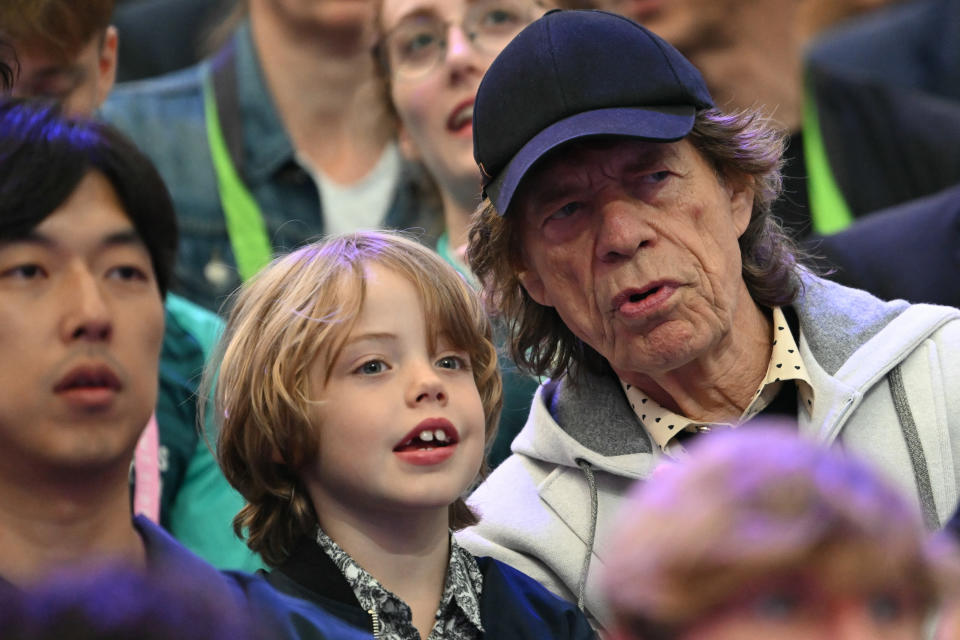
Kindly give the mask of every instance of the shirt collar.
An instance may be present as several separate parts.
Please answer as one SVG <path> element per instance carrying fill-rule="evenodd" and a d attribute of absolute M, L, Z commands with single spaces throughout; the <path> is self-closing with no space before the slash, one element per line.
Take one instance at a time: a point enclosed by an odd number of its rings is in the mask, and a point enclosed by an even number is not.
<path fill-rule="evenodd" d="M 468 552 L 458 545 L 451 532 L 450 539 L 450 556 L 446 581 L 441 601 L 443 607 L 449 606 L 454 601 L 468 619 L 479 631 L 484 632 L 480 614 L 480 595 L 482 591 L 483 577 L 475 558 Z"/>
<path fill-rule="evenodd" d="M 800 404 L 808 414 L 813 410 L 814 394 L 807 370 L 782 308 L 773 306 L 771 316 L 773 331 L 771 356 L 765 376 L 751 401 L 736 423 L 721 423 L 725 426 L 734 427 L 752 418 L 766 407 L 778 393 L 784 381 L 794 380 L 800 397 Z M 662 451 L 669 453 L 675 436 L 684 431 L 692 432 L 709 431 L 716 423 L 699 422 L 669 410 L 632 385 L 619 380 L 629 403 L 644 427 Z"/>
<path fill-rule="evenodd" d="M 772 307 L 773 336 L 771 357 L 764 380 L 757 391 L 756 397 L 742 417 L 741 422 L 751 417 L 766 407 L 779 390 L 779 383 L 792 380 L 796 384 L 802 407 L 808 414 L 813 411 L 814 393 L 807 368 L 800 353 L 797 338 L 793 334 L 781 307 Z"/>
<path fill-rule="evenodd" d="M 438 610 L 444 616 L 449 615 L 451 606 L 457 606 L 472 625 L 482 633 L 483 627 L 480 615 L 480 599 L 482 591 L 483 577 L 475 558 L 468 552 L 459 546 L 451 533 L 450 537 L 450 552 L 444 588 Z M 354 561 L 351 557 L 318 526 L 316 537 L 317 544 L 328 555 L 344 576 L 363 608 L 369 610 L 378 608 L 374 600 L 387 598 L 402 605 L 407 606 L 400 598 L 381 585 L 375 578 Z"/>

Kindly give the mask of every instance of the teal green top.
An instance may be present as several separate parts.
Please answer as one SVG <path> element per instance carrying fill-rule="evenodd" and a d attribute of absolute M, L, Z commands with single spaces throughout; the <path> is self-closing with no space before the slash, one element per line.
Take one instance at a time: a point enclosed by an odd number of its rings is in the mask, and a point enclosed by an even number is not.
<path fill-rule="evenodd" d="M 467 265 L 455 254 L 450 250 L 449 243 L 449 237 L 446 230 L 438 238 L 436 248 L 437 253 L 456 269 L 475 290 L 479 290 L 480 284 Z"/>
<path fill-rule="evenodd" d="M 216 440 L 215 425 L 211 404 L 204 421 L 204 437 L 199 436 L 197 422 L 197 395 L 204 366 L 211 357 L 223 328 L 223 321 L 215 314 L 173 294 L 168 294 L 165 302 L 166 326 L 160 364 L 160 390 L 157 403 L 157 416 L 160 440 L 161 504 L 161 524 L 186 547 L 218 568 L 252 572 L 265 565 L 233 532 L 232 519 L 245 504 L 243 499 L 226 480 L 211 449 Z"/>

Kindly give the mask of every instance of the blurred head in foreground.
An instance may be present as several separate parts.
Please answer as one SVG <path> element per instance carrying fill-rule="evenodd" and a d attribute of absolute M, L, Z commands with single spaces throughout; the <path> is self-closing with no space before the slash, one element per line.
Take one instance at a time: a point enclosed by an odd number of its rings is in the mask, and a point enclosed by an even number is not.
<path fill-rule="evenodd" d="M 797 437 L 792 430 L 760 426 L 713 434 L 693 446 L 689 460 L 663 468 L 645 484 L 636 486 L 624 507 L 610 544 L 610 557 L 618 558 L 616 569 L 603 575 L 603 587 L 616 621 L 611 637 L 619 640 L 797 638 L 919 638 L 936 591 L 920 516 L 913 503 L 880 478 L 866 465 L 838 449 L 828 449 Z"/>
<path fill-rule="evenodd" d="M 116 565 L 91 572 L 59 574 L 29 591 L 0 590 L 0 637 L 10 640 L 157 640 L 268 640 L 275 636 L 256 625 L 231 601 L 223 600 L 223 593 L 210 593 L 173 571 L 148 574 Z"/>

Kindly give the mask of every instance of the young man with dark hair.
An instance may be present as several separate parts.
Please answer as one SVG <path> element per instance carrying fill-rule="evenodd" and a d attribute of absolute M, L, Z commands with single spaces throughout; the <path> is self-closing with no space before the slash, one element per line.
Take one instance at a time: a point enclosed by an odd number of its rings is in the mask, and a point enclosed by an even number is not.
<path fill-rule="evenodd" d="M 136 490 L 135 508 L 159 522 L 184 544 L 218 567 L 252 570 L 260 567 L 260 562 L 233 533 L 229 522 L 242 505 L 242 499 L 226 482 L 196 428 L 196 391 L 203 367 L 223 324 L 214 314 L 172 293 L 165 299 L 166 329 L 161 355 L 160 386 L 155 420 L 144 434 L 137 459 L 139 481 Z M 117 32 L 110 23 L 114 0 L 100 0 L 78 3 L 67 0 L 12 0 L 0 6 L 0 38 L 6 40 L 21 69 L 18 76 L 9 75 L 14 96 L 44 98 L 60 103 L 67 113 L 90 117 L 112 90 L 117 61 Z"/>
<path fill-rule="evenodd" d="M 166 571 L 224 602 L 223 615 L 230 616 L 237 607 L 247 611 L 276 637 L 354 637 L 351 631 L 298 600 L 279 595 L 262 578 L 221 573 L 189 552 L 146 517 L 131 517 L 128 472 L 137 442 L 156 403 L 159 357 L 164 334 L 164 301 L 175 257 L 177 226 L 168 192 L 149 160 L 115 129 L 88 120 L 61 118 L 56 108 L 12 99 L 0 105 L 0 363 L 0 540 L 0 585 L 28 591 L 56 573 L 117 563 L 150 573 Z"/>
<path fill-rule="evenodd" d="M 51 570 L 110 557 L 138 565 L 147 564 L 147 552 L 136 530 L 129 525 L 128 471 L 134 447 L 155 405 L 158 358 L 163 335 L 163 302 L 178 235 L 165 188 L 149 163 L 128 143 L 110 130 L 58 121 L 51 108 L 39 109 L 13 100 L 0 106 L 0 315 L 0 385 L 4 390 L 0 404 L 0 517 L 4 552 L 0 556 L 0 576 L 16 585 L 28 585 Z"/>

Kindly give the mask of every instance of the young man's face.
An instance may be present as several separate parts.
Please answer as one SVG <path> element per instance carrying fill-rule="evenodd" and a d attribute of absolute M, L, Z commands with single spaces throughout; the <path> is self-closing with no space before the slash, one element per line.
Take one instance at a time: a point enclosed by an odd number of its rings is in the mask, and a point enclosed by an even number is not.
<path fill-rule="evenodd" d="M 139 238 L 109 182 L 96 171 L 86 176 L 68 199 L 25 238 L 0 241 L 0 401 L 0 472 L 8 481 L 81 471 L 109 470 L 125 472 L 137 440 L 156 402 L 159 354 L 164 328 L 163 307 L 149 253 Z"/>
<path fill-rule="evenodd" d="M 117 60 L 117 30 L 111 26 L 102 34 L 95 35 L 74 57 L 64 58 L 43 45 L 17 42 L 15 47 L 20 68 L 19 76 L 15 80 L 13 95 L 52 99 L 62 104 L 66 113 L 72 115 L 91 116 L 106 98 L 114 84 Z"/>

